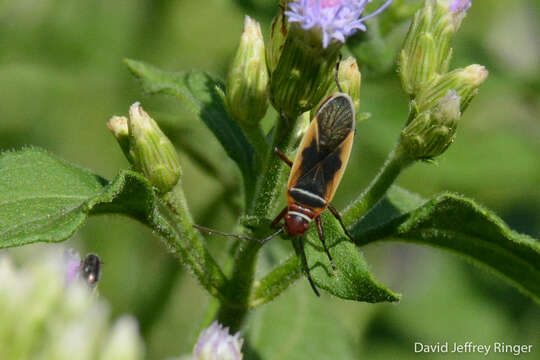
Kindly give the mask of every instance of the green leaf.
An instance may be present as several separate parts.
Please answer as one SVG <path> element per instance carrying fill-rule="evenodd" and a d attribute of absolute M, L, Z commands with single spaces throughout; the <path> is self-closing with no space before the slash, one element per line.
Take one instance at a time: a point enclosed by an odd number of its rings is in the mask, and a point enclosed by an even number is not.
<path fill-rule="evenodd" d="M 54 242 L 67 239 L 84 223 L 88 209 L 86 205 L 87 201 L 102 192 L 105 183 L 103 179 L 88 172 L 51 156 L 43 150 L 30 148 L 17 152 L 4 152 L 0 156 L 0 248 L 22 245 L 38 241 Z"/>
<path fill-rule="evenodd" d="M 332 268 L 317 233 L 315 225 L 309 230 L 305 247 L 306 254 L 313 279 L 317 286 L 336 296 L 344 299 L 368 302 L 372 303 L 385 301 L 394 302 L 400 300 L 400 295 L 394 293 L 381 284 L 375 281 L 370 272 L 362 254 L 355 244 L 349 241 L 338 223 L 328 211 L 321 215 L 326 242 L 336 268 L 334 272 Z"/>
<path fill-rule="evenodd" d="M 158 200 L 152 187 L 146 178 L 138 173 L 130 171 L 122 171 L 111 183 L 85 170 L 58 159 L 40 149 L 30 148 L 17 152 L 6 152 L 0 155 L 0 244 L 0 248 L 19 246 L 36 242 L 58 242 L 68 239 L 83 225 L 89 215 L 116 213 L 127 215 L 148 225 L 165 238 L 167 243 L 196 276 L 209 292 L 217 296 L 226 280 L 222 272 L 190 224 L 182 227 L 177 223 L 177 218 Z"/>
<path fill-rule="evenodd" d="M 370 274 L 366 263 L 362 255 L 354 244 L 346 241 L 340 225 L 335 221 L 328 219 L 328 214 L 323 214 L 325 236 L 329 245 L 331 240 L 334 246 L 329 246 L 331 254 L 337 267 L 337 272 L 331 275 L 331 267 L 315 229 L 311 229 L 308 233 L 308 241 L 305 247 L 313 277 L 318 286 L 339 297 L 361 301 L 374 302 L 399 300 L 399 295 L 395 294 L 376 282 Z M 386 222 L 420 206 L 424 201 L 421 197 L 397 186 L 392 186 L 383 199 L 358 223 L 356 230 L 363 232 Z M 298 255 L 291 257 L 276 267 L 269 273 L 258 281 L 250 300 L 251 306 L 255 307 L 269 302 L 286 289 L 302 275 L 302 264 Z"/>
<path fill-rule="evenodd" d="M 237 164 L 250 188 L 255 177 L 255 160 L 253 148 L 238 125 L 228 114 L 219 93 L 223 89 L 223 85 L 206 73 L 194 72 L 165 72 L 151 65 L 132 60 L 126 59 L 126 63 L 133 75 L 140 79 L 144 90 L 151 94 L 167 94 L 177 98 L 191 111 L 201 118 L 223 146 L 227 153 Z"/>
<path fill-rule="evenodd" d="M 376 227 L 413 210 L 424 204 L 426 200 L 414 193 L 408 191 L 394 184 L 386 193 L 384 197 L 362 218 L 352 230 L 355 237 L 355 233 L 361 234 L 372 228 Z"/>
<path fill-rule="evenodd" d="M 536 300 L 540 302 L 540 242 L 528 236 L 513 231 L 498 217 L 494 213 L 479 205 L 472 200 L 455 194 L 443 193 L 416 209 L 370 229 L 361 229 L 357 227 L 353 231 L 357 244 L 361 245 L 380 240 L 396 240 L 424 244 L 449 249 L 486 266 L 507 279 L 521 290 Z"/>
<path fill-rule="evenodd" d="M 265 359 L 323 360 L 331 359 L 350 360 L 359 359 L 354 344 L 355 339 L 344 321 L 352 314 L 342 314 L 338 312 L 344 308 L 342 303 L 340 307 L 329 298 L 317 298 L 305 282 L 304 286 L 296 286 L 285 293 L 277 299 L 254 312 L 247 325 L 246 343 L 244 347 L 245 359 Z"/>
<path fill-rule="evenodd" d="M 137 173 L 124 171 L 109 186 L 106 180 L 85 170 L 54 157 L 43 150 L 35 148 L 30 148 L 17 152 L 5 152 L 0 155 L 0 225 L 0 248 L 23 245 L 39 241 L 56 242 L 67 239 L 82 226 L 89 214 L 110 213 L 122 213 L 144 222 L 153 208 L 154 195 L 151 186 L 145 178 Z"/>

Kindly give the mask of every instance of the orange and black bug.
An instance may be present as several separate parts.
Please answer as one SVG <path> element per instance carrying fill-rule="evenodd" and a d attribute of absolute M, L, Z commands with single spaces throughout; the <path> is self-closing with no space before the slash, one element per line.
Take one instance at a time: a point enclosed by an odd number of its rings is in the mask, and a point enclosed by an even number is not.
<path fill-rule="evenodd" d="M 308 278 L 315 293 L 319 295 L 310 274 L 302 241 L 302 235 L 309 229 L 311 221 L 315 220 L 319 237 L 334 269 L 333 261 L 326 245 L 320 214 L 327 209 L 337 218 L 346 234 L 352 238 L 346 229 L 337 210 L 332 207 L 330 203 L 340 182 L 348 161 L 353 143 L 355 124 L 354 106 L 350 97 L 344 93 L 336 93 L 324 101 L 317 112 L 301 142 L 293 163 L 276 148 L 275 151 L 282 160 L 292 168 L 287 185 L 287 205 L 272 222 L 271 226 L 276 227 L 284 218 L 284 228 L 290 236 L 299 235 L 299 249 L 306 266 Z"/>
<path fill-rule="evenodd" d="M 339 92 L 332 95 L 325 100 L 319 108 L 300 144 L 294 162 L 290 161 L 287 157 L 276 148 L 275 152 L 291 169 L 287 187 L 287 205 L 271 223 L 271 227 L 277 228 L 283 218 L 285 223 L 278 231 L 264 239 L 258 240 L 247 236 L 223 233 L 197 225 L 193 227 L 203 231 L 219 235 L 258 241 L 264 243 L 286 230 L 289 236 L 299 236 L 299 251 L 302 257 L 310 284 L 316 295 L 320 296 L 310 273 L 303 244 L 302 236 L 309 229 L 311 221 L 315 220 L 319 237 L 332 266 L 335 270 L 334 262 L 326 245 L 320 214 L 327 209 L 336 217 L 348 237 L 352 240 L 352 236 L 346 229 L 338 212 L 330 203 L 341 180 L 350 156 L 355 130 L 355 112 L 354 105 L 350 96 L 343 92 L 337 78 L 339 61 L 336 66 L 336 82 Z"/>

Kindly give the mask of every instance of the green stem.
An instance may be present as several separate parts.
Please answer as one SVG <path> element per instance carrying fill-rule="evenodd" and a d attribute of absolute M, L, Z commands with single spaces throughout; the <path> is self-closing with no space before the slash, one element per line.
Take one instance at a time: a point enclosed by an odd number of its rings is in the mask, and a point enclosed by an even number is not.
<path fill-rule="evenodd" d="M 194 274 L 210 294 L 223 299 L 228 282 L 223 272 L 206 247 L 202 235 L 193 228 L 193 223 L 181 185 L 180 180 L 171 191 L 165 194 L 162 198 L 164 205 L 159 214 L 153 214 L 154 227 L 165 240 L 169 247 L 179 258 Z"/>
<path fill-rule="evenodd" d="M 220 323 L 230 327 L 232 332 L 238 331 L 245 317 L 249 308 L 249 296 L 252 290 L 254 278 L 256 260 L 256 256 L 262 244 L 254 241 L 245 241 L 238 251 L 236 256 L 230 284 L 226 296 L 226 300 L 221 302 L 218 312 L 217 318 Z"/>
<path fill-rule="evenodd" d="M 299 257 L 294 255 L 272 270 L 268 275 L 256 282 L 249 301 L 249 306 L 252 308 L 262 305 L 269 302 L 280 294 L 290 286 L 294 282 L 302 276 L 302 265 Z"/>
<path fill-rule="evenodd" d="M 290 123 L 280 119 L 275 130 L 272 146 L 268 149 L 265 160 L 265 166 L 261 175 L 258 179 L 256 195 L 251 205 L 248 209 L 247 214 L 259 219 L 267 219 L 276 213 L 281 198 L 280 195 L 285 189 L 285 184 L 289 174 L 289 169 L 283 162 L 274 152 L 275 146 L 284 153 L 286 153 L 293 148 L 297 141 L 301 130 L 302 125 L 301 121 L 289 119 Z"/>
<path fill-rule="evenodd" d="M 279 120 L 275 132 L 272 146 L 267 151 L 263 169 L 257 180 L 257 185 L 254 199 L 247 210 L 247 215 L 257 219 L 267 219 L 275 213 L 280 199 L 279 193 L 284 190 L 284 185 L 287 179 L 288 169 L 277 156 L 273 154 L 273 148 L 277 147 L 284 152 L 296 142 L 298 130 L 294 124 L 287 124 L 284 120 Z M 230 280 L 231 285 L 226 294 L 226 300 L 221 303 L 218 312 L 218 321 L 230 327 L 232 331 L 237 331 L 241 325 L 249 308 L 249 299 L 253 289 L 255 268 L 257 257 L 261 244 L 253 241 L 243 241 L 237 250 Z M 265 236 L 269 231 L 267 222 L 261 220 L 252 235 L 258 238 Z"/>
<path fill-rule="evenodd" d="M 384 164 L 379 172 L 364 192 L 352 203 L 345 209 L 342 215 L 344 222 L 348 226 L 353 226 L 360 221 L 365 214 L 384 196 L 387 191 L 397 178 L 403 169 L 410 165 L 413 161 L 402 148 L 399 142 L 388 156 Z"/>
<path fill-rule="evenodd" d="M 256 159 L 257 164 L 262 164 L 267 153 L 269 144 L 267 142 L 261 128 L 258 124 L 254 125 L 247 125 L 241 124 L 241 127 L 248 140 L 254 148 L 256 154 L 257 160 Z"/>

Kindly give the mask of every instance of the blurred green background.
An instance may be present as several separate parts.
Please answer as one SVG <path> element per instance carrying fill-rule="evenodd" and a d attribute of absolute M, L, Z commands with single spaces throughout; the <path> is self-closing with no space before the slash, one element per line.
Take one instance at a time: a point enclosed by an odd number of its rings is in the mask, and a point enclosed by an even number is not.
<path fill-rule="evenodd" d="M 197 222 L 230 231 L 239 212 L 238 172 L 207 129 L 172 99 L 145 97 L 122 63 L 123 57 L 143 60 L 168 70 L 203 70 L 224 78 L 235 50 L 246 13 L 260 21 L 266 38 L 277 1 L 265 0 L 17 0 L 0 0 L 0 150 L 17 149 L 29 145 L 39 146 L 110 179 L 128 164 L 104 123 L 113 115 L 124 115 L 133 101 L 141 101 L 146 110 L 158 119 L 178 145 L 184 169 L 184 189 Z M 317 300 L 304 279 L 274 302 L 254 312 L 243 333 L 252 345 L 246 350 L 250 359 L 368 359 L 450 358 L 454 355 L 414 354 L 414 343 L 458 342 L 535 344 L 535 353 L 524 358 L 540 357 L 540 308 L 500 278 L 452 254 L 437 249 L 398 244 L 374 244 L 363 249 L 376 277 L 404 296 L 399 305 L 352 303 L 324 296 Z M 512 228 L 540 239 L 540 50 L 539 35 L 540 0 L 475 0 L 455 43 L 453 68 L 477 62 L 486 66 L 491 74 L 459 125 L 457 141 L 439 160 L 439 165 L 419 164 L 407 170 L 398 180 L 398 184 L 427 197 L 444 190 L 465 194 L 497 212 Z M 135 221 L 118 217 L 95 217 L 66 244 L 83 252 L 97 252 L 105 262 L 99 293 L 110 302 L 113 314 L 132 313 L 137 317 L 146 342 L 148 359 L 158 359 L 190 352 L 211 299 L 168 253 L 157 237 Z M 335 201 L 340 209 L 366 186 L 392 147 L 407 114 L 407 100 L 400 87 L 397 75 L 393 70 L 384 74 L 363 74 L 361 110 L 372 113 L 371 119 L 358 125 L 353 155 Z M 212 238 L 211 251 L 223 262 L 227 257 L 228 240 Z M 199 156 L 210 159 L 208 167 L 217 169 L 217 178 L 193 158 Z M 290 244 L 269 244 L 292 253 Z M 509 354 L 494 354 L 489 359 L 510 358 Z M 407 27 L 401 27 L 395 37 L 401 40 Z M 484 358 L 479 354 L 455 358 Z"/>

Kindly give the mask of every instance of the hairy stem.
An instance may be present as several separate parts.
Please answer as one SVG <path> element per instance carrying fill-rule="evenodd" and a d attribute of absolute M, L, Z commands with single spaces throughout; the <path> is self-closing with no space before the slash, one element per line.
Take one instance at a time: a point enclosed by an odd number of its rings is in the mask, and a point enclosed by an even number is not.
<path fill-rule="evenodd" d="M 388 156 L 384 164 L 377 175 L 363 193 L 345 209 L 342 215 L 343 221 L 348 227 L 357 224 L 362 218 L 384 195 L 397 178 L 403 169 L 410 165 L 413 161 L 405 152 L 402 148 L 399 142 Z"/>
<path fill-rule="evenodd" d="M 231 286 L 227 287 L 226 300 L 221 302 L 220 307 L 218 311 L 217 318 L 220 323 L 230 327 L 231 331 L 238 331 L 249 308 L 249 304 L 248 300 L 252 289 L 254 277 L 256 260 L 258 251 L 262 245 L 261 243 L 246 240 L 242 245 L 237 252 L 231 278 Z"/>
<path fill-rule="evenodd" d="M 261 174 L 257 177 L 257 185 L 254 198 L 247 210 L 247 216 L 259 219 L 267 219 L 275 213 L 280 199 L 279 193 L 284 190 L 284 186 L 288 173 L 288 169 L 277 156 L 273 155 L 273 148 L 277 147 L 284 152 L 288 149 L 297 141 L 298 128 L 280 118 L 276 127 L 272 146 L 268 149 Z M 232 331 L 236 331 L 241 325 L 249 308 L 249 301 L 253 288 L 255 268 L 257 257 L 261 244 L 253 241 L 244 241 L 236 252 L 234 265 L 232 271 L 230 283 L 231 285 L 227 292 L 226 301 L 222 302 L 218 311 L 218 321 L 230 327 Z M 267 223 L 263 220 L 254 230 L 253 236 L 261 238 L 268 233 Z"/>
<path fill-rule="evenodd" d="M 252 308 L 262 305 L 271 301 L 289 287 L 289 286 L 302 276 L 302 265 L 299 257 L 295 256 L 292 256 L 272 270 L 268 275 L 257 281 L 250 297 L 249 306 Z"/>
<path fill-rule="evenodd" d="M 264 158 L 267 154 L 269 145 L 266 140 L 261 128 L 258 124 L 254 125 L 241 125 L 241 127 L 248 140 L 254 148 L 257 159 L 256 161 L 259 165 L 264 163 Z"/>
<path fill-rule="evenodd" d="M 265 166 L 262 173 L 258 179 L 256 194 L 254 199 L 251 205 L 248 209 L 247 214 L 260 219 L 269 218 L 275 214 L 281 198 L 279 194 L 285 190 L 285 183 L 288 177 L 289 169 L 283 162 L 274 152 L 274 148 L 277 148 L 285 154 L 294 147 L 301 133 L 301 129 L 302 125 L 300 121 L 295 121 L 289 120 L 290 123 L 281 118 L 275 130 L 272 146 L 268 149 L 265 160 Z"/>
<path fill-rule="evenodd" d="M 197 278 L 209 293 L 219 298 L 223 299 L 228 282 L 223 272 L 206 247 L 202 235 L 193 228 L 193 223 L 181 185 L 181 181 L 173 188 L 174 189 L 162 196 L 163 204 L 160 214 L 154 214 L 152 220 L 155 225 L 154 227 L 165 240 L 168 246 L 180 259 Z"/>

